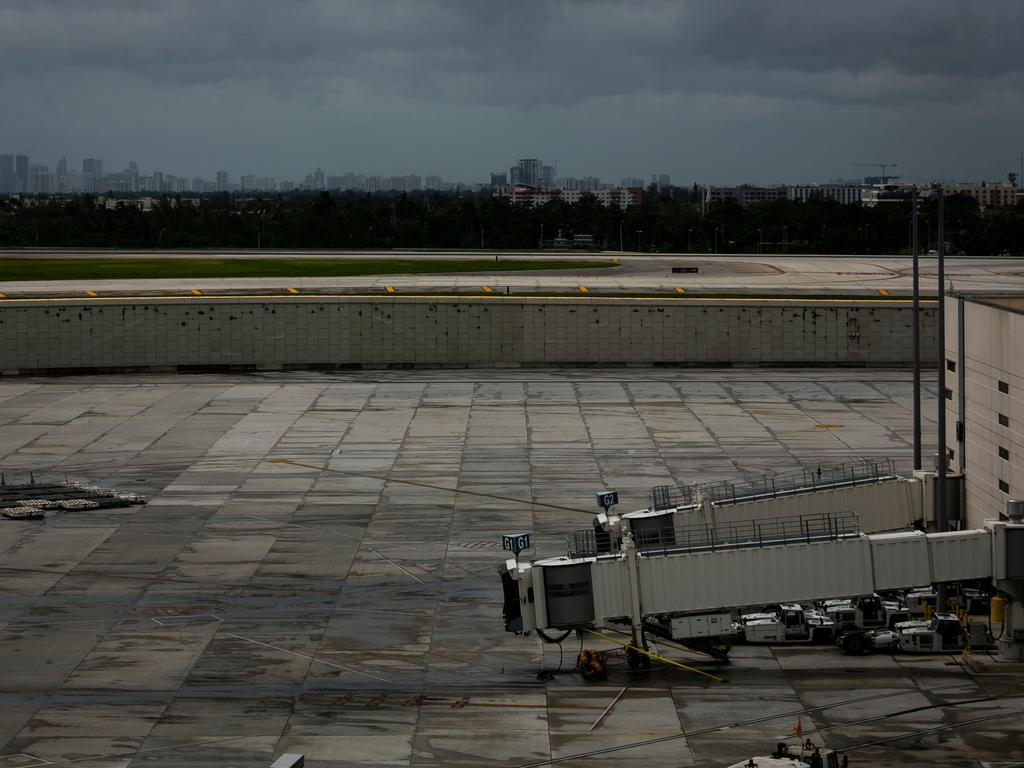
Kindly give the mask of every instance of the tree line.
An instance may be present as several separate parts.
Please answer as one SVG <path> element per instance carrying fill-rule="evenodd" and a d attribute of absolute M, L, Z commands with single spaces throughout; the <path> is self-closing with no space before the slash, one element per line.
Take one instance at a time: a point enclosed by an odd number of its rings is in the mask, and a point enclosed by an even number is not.
<path fill-rule="evenodd" d="M 141 211 L 128 199 L 111 209 L 87 195 L 67 200 L 0 200 L 0 247 L 94 247 L 98 248 L 381 249 L 533 249 L 550 246 L 558 236 L 591 235 L 597 249 L 647 252 L 901 254 L 910 253 L 910 201 L 886 202 L 870 208 L 815 199 L 801 203 L 784 200 L 742 206 L 729 202 L 707 206 L 698 203 L 700 192 L 679 187 L 660 191 L 650 188 L 640 205 L 623 210 L 604 206 L 589 197 L 574 205 L 557 201 L 533 208 L 485 192 L 374 194 L 329 192 L 241 197 L 224 193 L 202 196 L 197 207 L 180 198 L 163 197 L 148 211 Z M 950 196 L 945 201 L 945 240 L 948 253 L 969 255 L 1020 254 L 1024 251 L 1024 206 L 982 210 L 970 196 Z M 919 240 L 922 253 L 938 248 L 936 200 L 919 203 Z"/>

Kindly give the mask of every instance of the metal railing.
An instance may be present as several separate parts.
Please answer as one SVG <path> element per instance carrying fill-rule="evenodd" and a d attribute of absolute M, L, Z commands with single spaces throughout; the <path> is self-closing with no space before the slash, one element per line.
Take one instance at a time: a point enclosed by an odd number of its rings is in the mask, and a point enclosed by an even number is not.
<path fill-rule="evenodd" d="M 865 460 L 774 476 L 764 475 L 754 480 L 734 482 L 725 481 L 687 486 L 656 486 L 649 492 L 649 504 L 651 510 L 662 510 L 674 508 L 696 506 L 701 495 L 705 495 L 714 503 L 720 505 L 803 493 L 830 488 L 873 482 L 896 475 L 892 458 Z"/>
<path fill-rule="evenodd" d="M 635 531 L 634 541 L 638 551 L 645 554 L 664 554 L 771 546 L 838 539 L 859 535 L 859 520 L 853 512 L 801 515 L 710 524 L 700 524 Z M 589 557 L 621 553 L 621 540 L 594 529 L 582 529 L 566 539 L 569 557 Z"/>

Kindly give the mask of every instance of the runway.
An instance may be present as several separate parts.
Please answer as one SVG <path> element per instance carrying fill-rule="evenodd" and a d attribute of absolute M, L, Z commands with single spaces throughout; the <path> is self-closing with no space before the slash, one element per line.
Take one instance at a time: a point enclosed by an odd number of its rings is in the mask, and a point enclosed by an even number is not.
<path fill-rule="evenodd" d="M 311 252 L 299 251 L 208 251 L 144 252 L 32 249 L 21 251 L 0 251 L 0 259 L 7 258 L 234 258 L 457 259 L 534 260 L 608 260 L 613 266 L 600 269 L 518 271 L 505 274 L 469 273 L 348 276 L 343 277 L 138 279 L 81 281 L 39 280 L 0 282 L 0 300 L 61 297 L 82 299 L 142 296 L 337 295 L 528 294 L 692 295 L 761 296 L 854 295 L 868 297 L 905 296 L 912 291 L 912 263 L 910 257 L 894 256 L 807 255 L 793 256 L 592 253 L 460 252 L 434 251 Z M 946 259 L 947 288 L 978 291 L 1024 290 L 1024 259 L 1007 257 L 955 257 Z M 935 256 L 921 257 L 920 275 L 922 296 L 937 295 Z"/>

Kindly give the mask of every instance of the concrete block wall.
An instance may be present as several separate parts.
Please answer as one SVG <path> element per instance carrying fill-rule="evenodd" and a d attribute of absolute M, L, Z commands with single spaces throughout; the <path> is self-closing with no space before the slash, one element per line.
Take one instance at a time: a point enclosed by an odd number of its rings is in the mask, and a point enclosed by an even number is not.
<path fill-rule="evenodd" d="M 798 302 L 786 303 L 610 299 L 331 297 L 196 299 L 121 301 L 6 302 L 0 305 L 0 372 L 7 374 L 90 370 L 386 366 L 651 365 L 835 365 L 902 366 L 911 362 L 911 310 L 907 304 Z M 927 307 L 922 316 L 923 361 L 934 363 L 934 309 Z"/>

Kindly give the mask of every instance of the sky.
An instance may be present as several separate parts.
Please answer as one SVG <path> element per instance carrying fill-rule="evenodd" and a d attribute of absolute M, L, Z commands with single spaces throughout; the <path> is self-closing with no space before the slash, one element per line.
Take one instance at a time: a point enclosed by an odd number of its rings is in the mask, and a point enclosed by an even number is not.
<path fill-rule="evenodd" d="M 536 157 L 558 166 L 559 175 L 596 175 L 608 180 L 667 172 L 677 184 L 804 183 L 876 173 L 856 163 L 895 163 L 904 178 L 953 181 L 1005 179 L 1024 151 L 1024 3 L 1019 0 L 319 0 L 3 0 L 0 4 L 0 153 L 27 153 L 52 169 L 61 155 L 78 168 L 83 157 L 103 157 L 106 171 L 119 170 L 135 159 L 143 169 L 210 178 L 220 169 L 297 181 L 318 166 L 328 173 L 437 174 L 449 180 L 484 181 L 519 158 Z"/>

